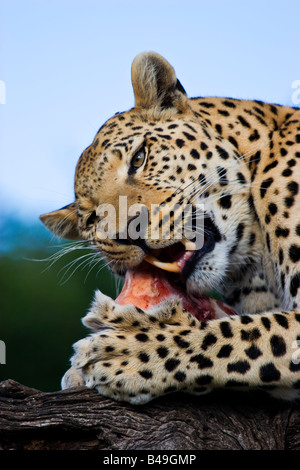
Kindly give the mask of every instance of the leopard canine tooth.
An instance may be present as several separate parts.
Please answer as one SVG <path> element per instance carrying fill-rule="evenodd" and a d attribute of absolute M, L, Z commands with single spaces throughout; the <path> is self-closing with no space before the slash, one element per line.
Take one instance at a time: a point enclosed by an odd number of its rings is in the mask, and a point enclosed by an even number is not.
<path fill-rule="evenodd" d="M 185 247 L 186 251 L 195 251 L 196 249 L 196 245 L 195 243 L 191 241 L 186 239 L 182 239 L 181 242 Z"/>
<path fill-rule="evenodd" d="M 161 269 L 171 272 L 179 273 L 181 271 L 179 266 L 176 261 L 172 262 L 173 263 L 162 262 L 153 256 L 149 255 L 147 255 L 144 259 L 144 260 L 153 265 Z"/>

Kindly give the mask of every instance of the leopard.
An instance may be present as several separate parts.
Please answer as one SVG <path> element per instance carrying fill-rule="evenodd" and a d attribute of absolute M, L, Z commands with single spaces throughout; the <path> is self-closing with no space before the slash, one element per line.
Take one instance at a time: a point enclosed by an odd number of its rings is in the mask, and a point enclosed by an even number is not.
<path fill-rule="evenodd" d="M 184 307 L 180 298 L 174 295 L 145 310 L 131 304 L 122 305 L 100 291 L 96 292 L 89 311 L 82 321 L 91 330 L 87 337 L 75 342 L 70 368 L 62 378 L 62 389 L 83 386 L 95 389 L 103 396 L 136 405 L 144 404 L 156 398 L 177 392 L 201 396 L 219 389 L 229 391 L 262 391 L 279 400 L 298 400 L 300 388 L 300 189 L 300 108 L 254 100 L 225 97 L 201 97 L 189 98 L 172 65 L 158 53 L 149 51 L 137 55 L 132 63 L 131 74 L 134 97 L 134 107 L 124 112 L 117 112 L 102 125 L 90 146 L 83 151 L 76 166 L 74 187 L 75 199 L 69 205 L 41 216 L 41 220 L 50 231 L 62 238 L 87 241 L 103 260 L 116 277 L 124 277 L 129 270 L 137 269 L 149 260 L 162 271 L 175 263 L 169 254 L 179 248 L 189 255 L 179 275 L 187 293 L 203 293 L 217 289 L 225 303 L 233 308 L 236 315 L 204 321 L 197 319 Z M 159 238 L 149 238 L 150 221 L 146 231 L 136 238 L 121 237 L 135 217 L 121 212 L 118 201 L 126 195 L 128 205 L 141 204 L 149 210 L 152 203 L 162 210 Z M 195 207 L 202 204 L 204 213 L 203 246 L 196 249 L 193 240 L 182 237 L 179 241 L 175 236 L 175 212 L 169 209 L 175 203 L 180 207 L 188 203 Z M 101 231 L 102 216 L 97 210 L 102 204 L 113 206 L 119 221 L 105 237 Z M 168 214 L 171 220 L 168 237 L 163 236 L 165 219 Z"/>

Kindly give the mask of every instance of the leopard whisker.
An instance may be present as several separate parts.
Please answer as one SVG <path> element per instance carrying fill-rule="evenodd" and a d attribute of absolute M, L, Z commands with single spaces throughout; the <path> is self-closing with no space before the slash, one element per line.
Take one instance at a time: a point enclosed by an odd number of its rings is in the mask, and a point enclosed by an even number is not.
<path fill-rule="evenodd" d="M 72 261 L 62 268 L 60 269 L 59 273 L 60 273 L 64 270 L 66 270 L 61 279 L 60 284 L 60 285 L 64 285 L 74 274 L 79 268 L 86 265 L 88 257 L 89 259 L 90 257 L 92 261 L 95 257 L 95 253 L 91 253 L 84 255 Z M 73 266 L 80 262 L 67 278 L 66 277 L 67 273 L 73 268 Z"/>

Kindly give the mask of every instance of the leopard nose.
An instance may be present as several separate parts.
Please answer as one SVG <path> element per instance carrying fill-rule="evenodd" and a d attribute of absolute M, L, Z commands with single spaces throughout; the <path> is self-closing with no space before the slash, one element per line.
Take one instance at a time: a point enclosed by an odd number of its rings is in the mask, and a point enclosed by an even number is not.
<path fill-rule="evenodd" d="M 141 223 L 134 223 L 139 216 L 140 215 L 136 215 L 128 220 L 126 230 L 116 233 L 115 240 L 120 245 L 134 245 L 140 247 L 147 255 L 151 251 L 147 244 L 145 239 L 146 229 L 145 227 L 141 227 Z"/>

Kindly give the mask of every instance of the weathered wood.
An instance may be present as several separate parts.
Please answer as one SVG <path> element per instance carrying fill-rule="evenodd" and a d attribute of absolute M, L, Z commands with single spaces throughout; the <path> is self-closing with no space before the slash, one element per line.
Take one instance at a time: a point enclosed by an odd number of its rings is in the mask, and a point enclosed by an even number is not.
<path fill-rule="evenodd" d="M 100 396 L 97 392 L 83 387 L 70 390 L 47 393 L 26 387 L 12 380 L 8 380 L 0 383 L 0 449 L 65 449 L 122 450 L 171 450 L 252 449 L 287 449 L 300 450 L 300 407 L 296 404 L 288 404 L 273 400 L 263 395 L 232 394 L 219 392 L 213 395 L 200 398 L 182 394 L 174 394 L 140 407 L 115 402 Z"/>

